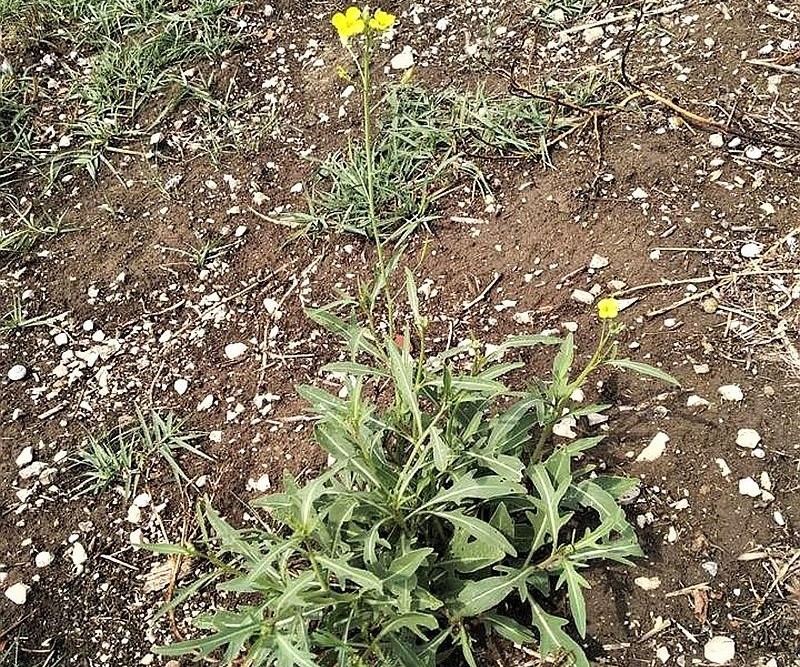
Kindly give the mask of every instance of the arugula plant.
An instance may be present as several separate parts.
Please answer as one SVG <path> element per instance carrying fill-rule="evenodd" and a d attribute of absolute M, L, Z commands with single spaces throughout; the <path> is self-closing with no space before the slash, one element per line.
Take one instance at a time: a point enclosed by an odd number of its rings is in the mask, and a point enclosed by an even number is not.
<path fill-rule="evenodd" d="M 583 592 L 589 585 L 582 572 L 600 560 L 628 564 L 643 553 L 617 499 L 636 485 L 636 480 L 600 475 L 580 459 L 603 438 L 592 436 L 554 445 L 551 428 L 563 416 L 603 411 L 609 405 L 578 406 L 569 398 L 593 369 L 606 362 L 625 367 L 626 361 L 611 359 L 617 347 L 605 337 L 588 366 L 573 376 L 574 352 L 572 337 L 525 336 L 508 338 L 488 354 L 476 354 L 465 370 L 460 347 L 427 359 L 423 351 L 427 322 L 420 314 L 413 277 L 407 272 L 406 289 L 415 331 L 406 328 L 401 341 L 325 309 L 310 312 L 311 319 L 345 339 L 352 360 L 329 364 L 324 370 L 347 377 L 346 400 L 309 385 L 298 389 L 319 417 L 315 440 L 330 454 L 331 466 L 303 486 L 287 475 L 282 492 L 267 495 L 252 503 L 270 516 L 259 529 L 239 529 L 229 524 L 207 503 L 201 511 L 204 539 L 200 544 L 152 545 L 154 550 L 207 559 L 214 567 L 159 613 L 167 613 L 206 585 L 215 584 L 235 605 L 195 619 L 204 636 L 159 648 L 163 655 L 194 653 L 205 658 L 219 653 L 226 664 L 326 667 L 363 666 L 434 667 L 459 651 L 469 666 L 476 667 L 476 649 L 490 632 L 519 643 L 537 644 L 543 654 L 556 655 L 579 667 L 590 665 L 578 640 L 586 635 L 587 615 Z M 502 359 L 515 349 L 534 346 L 557 349 L 550 379 L 535 381 L 527 391 L 511 390 L 502 380 L 524 364 Z M 569 603 L 570 618 L 557 615 L 550 601 L 562 588 Z M 638 364 L 636 370 L 675 382 L 660 370 Z"/>

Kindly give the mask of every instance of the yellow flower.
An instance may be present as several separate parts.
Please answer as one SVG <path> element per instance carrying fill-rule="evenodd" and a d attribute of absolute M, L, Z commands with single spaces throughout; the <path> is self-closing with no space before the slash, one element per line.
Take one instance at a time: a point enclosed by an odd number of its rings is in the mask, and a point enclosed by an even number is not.
<path fill-rule="evenodd" d="M 337 31 L 339 36 L 343 42 L 347 41 L 350 37 L 363 33 L 365 29 L 365 22 L 363 18 L 361 10 L 355 6 L 350 6 L 344 13 L 338 12 L 332 17 L 331 22 Z"/>
<path fill-rule="evenodd" d="M 605 298 L 598 302 L 598 314 L 601 319 L 613 319 L 617 317 L 619 313 L 619 306 L 617 301 L 613 298 Z"/>
<path fill-rule="evenodd" d="M 392 27 L 396 19 L 395 15 L 389 13 L 382 10 L 378 9 L 369 21 L 370 28 L 377 31 L 382 32 Z"/>

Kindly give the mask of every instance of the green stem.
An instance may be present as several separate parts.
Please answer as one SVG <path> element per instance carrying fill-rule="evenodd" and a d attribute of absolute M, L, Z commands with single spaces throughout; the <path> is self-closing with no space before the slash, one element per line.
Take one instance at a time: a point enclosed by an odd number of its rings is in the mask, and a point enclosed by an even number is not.
<path fill-rule="evenodd" d="M 611 335 L 611 326 L 604 321 L 599 342 L 590 360 L 576 379 L 566 387 L 564 393 L 557 402 L 554 409 L 555 418 L 543 428 L 538 439 L 531 458 L 532 462 L 539 463 L 543 456 L 545 447 L 552 434 L 554 426 L 561 418 L 564 409 L 571 399 L 572 393 L 583 385 L 588 377 L 600 364 L 607 354 L 607 348 Z"/>
<path fill-rule="evenodd" d="M 368 29 L 365 36 L 365 43 L 360 63 L 354 52 L 348 48 L 356 64 L 361 80 L 362 95 L 363 135 L 366 165 L 368 212 L 372 234 L 375 242 L 379 275 L 379 280 L 383 280 L 387 312 L 389 335 L 393 340 L 394 334 L 393 298 L 391 293 L 375 207 L 375 159 L 372 132 L 371 75 L 372 33 Z"/>

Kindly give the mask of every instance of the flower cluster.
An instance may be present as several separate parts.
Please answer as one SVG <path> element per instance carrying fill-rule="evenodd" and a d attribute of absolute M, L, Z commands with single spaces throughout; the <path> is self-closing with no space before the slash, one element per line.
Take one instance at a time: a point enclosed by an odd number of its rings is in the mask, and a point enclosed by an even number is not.
<path fill-rule="evenodd" d="M 356 6 L 351 6 L 343 12 L 338 12 L 333 16 L 331 21 L 341 40 L 346 43 L 350 38 L 363 33 L 368 30 L 381 33 L 389 29 L 394 25 L 396 19 L 394 15 L 379 9 L 371 13 L 368 7 L 361 9 Z"/>

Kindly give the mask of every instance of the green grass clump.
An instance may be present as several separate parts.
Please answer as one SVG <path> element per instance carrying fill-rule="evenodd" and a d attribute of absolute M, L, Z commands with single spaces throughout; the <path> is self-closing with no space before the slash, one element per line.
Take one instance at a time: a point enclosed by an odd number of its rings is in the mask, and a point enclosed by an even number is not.
<path fill-rule="evenodd" d="M 237 29 L 227 13 L 239 0 L 48 0 L 0 0 L 0 33 L 14 63 L 25 63 L 25 53 L 43 49 L 46 53 L 73 51 L 86 61 L 86 65 L 62 67 L 60 74 L 70 83 L 66 99 L 56 99 L 30 70 L 6 60 L 0 70 L 0 185 L 18 180 L 34 168 L 52 184 L 63 169 L 85 167 L 94 178 L 101 164 L 109 165 L 107 153 L 123 140 L 148 137 L 154 126 L 136 127 L 144 111 L 162 96 L 163 111 L 156 122 L 188 93 L 179 76 L 181 68 L 202 59 L 218 57 L 235 42 Z M 71 144 L 52 152 L 52 139 L 37 122 L 37 110 L 56 104 L 63 117 L 46 119 L 55 127 L 56 137 L 71 137 Z"/>
<path fill-rule="evenodd" d="M 468 183 L 486 196 L 491 193 L 480 164 L 481 158 L 521 158 L 548 159 L 547 140 L 576 121 L 563 117 L 553 118 L 547 105 L 538 100 L 520 98 L 505 94 L 488 94 L 482 87 L 471 93 L 450 90 L 430 91 L 414 86 L 394 86 L 386 95 L 382 114 L 377 121 L 373 150 L 374 169 L 373 180 L 374 211 L 380 238 L 403 241 L 420 226 L 426 226 L 439 217 L 435 204 L 461 184 Z M 368 179 L 369 155 L 362 143 L 350 143 L 345 151 L 334 154 L 320 164 L 308 198 L 308 212 L 291 214 L 292 221 L 303 224 L 307 232 L 329 229 L 367 236 L 373 236 L 370 215 L 370 196 Z"/>
<path fill-rule="evenodd" d="M 148 471 L 156 460 L 165 460 L 179 484 L 188 480 L 176 457 L 183 451 L 207 460 L 214 460 L 191 443 L 201 435 L 187 430 L 185 422 L 171 413 L 163 416 L 156 410 L 145 411 L 137 408 L 135 420 L 131 424 L 87 436 L 73 459 L 74 465 L 79 471 L 79 482 L 75 493 L 98 493 L 114 485 L 118 485 L 126 499 L 135 494 L 140 477 Z"/>

